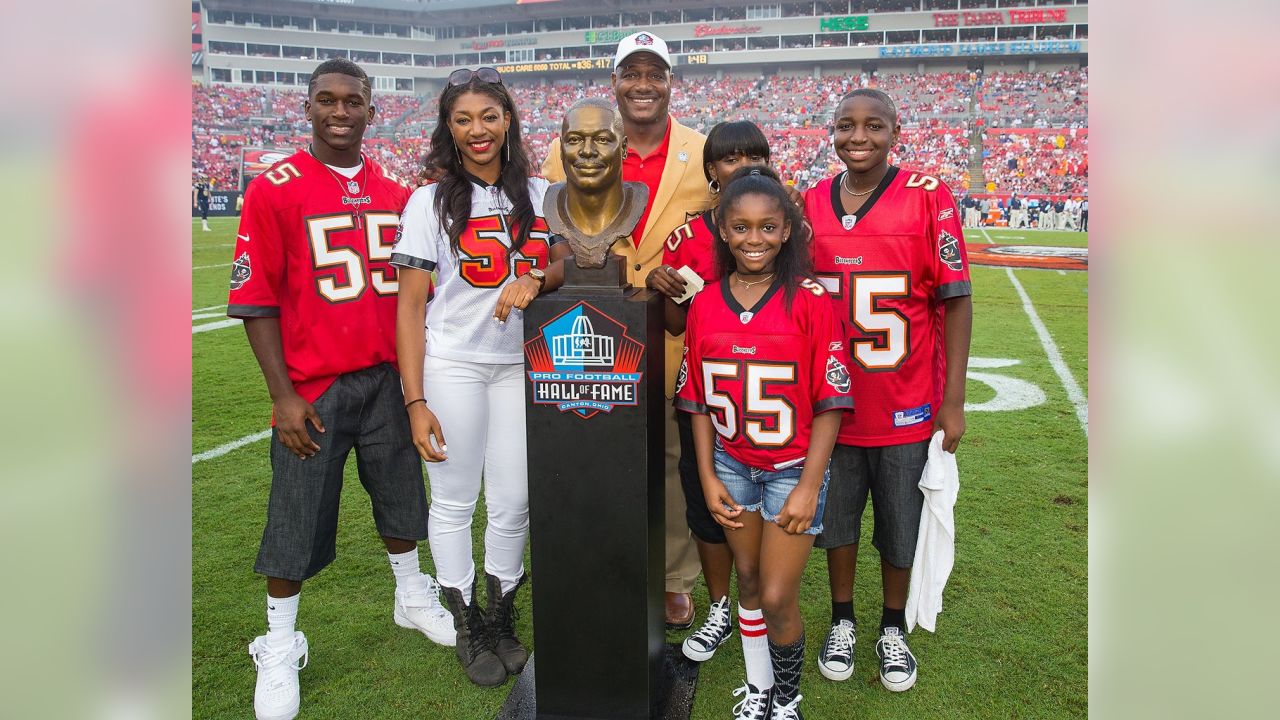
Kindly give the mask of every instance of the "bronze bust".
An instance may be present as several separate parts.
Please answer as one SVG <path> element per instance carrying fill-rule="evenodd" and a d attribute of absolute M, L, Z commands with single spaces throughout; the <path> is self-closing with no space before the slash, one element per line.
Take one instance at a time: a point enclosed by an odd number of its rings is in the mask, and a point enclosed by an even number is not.
<path fill-rule="evenodd" d="M 608 101 L 598 98 L 587 98 L 574 103 L 566 113 L 561 130 L 561 158 L 568 182 L 552 184 L 544 196 L 543 213 L 551 231 L 565 237 L 574 253 L 576 265 L 581 268 L 599 268 L 604 267 L 609 250 L 617 240 L 629 236 L 647 206 L 648 187 L 641 182 L 622 182 L 622 166 L 626 151 L 626 139 L 623 133 L 621 116 Z"/>

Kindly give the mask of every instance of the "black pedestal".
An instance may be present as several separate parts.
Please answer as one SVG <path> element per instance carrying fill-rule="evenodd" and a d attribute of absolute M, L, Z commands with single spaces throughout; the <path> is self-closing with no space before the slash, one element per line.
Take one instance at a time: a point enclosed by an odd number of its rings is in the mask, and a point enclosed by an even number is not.
<path fill-rule="evenodd" d="M 652 720 L 689 720 L 696 689 L 699 664 L 684 657 L 678 644 L 666 644 L 664 648 L 662 666 L 662 692 L 651 712 Z M 517 678 L 507 698 L 497 716 L 496 720 L 559 720 L 559 716 L 538 713 L 535 696 L 536 680 L 536 662 L 539 652 L 535 652 Z"/>
<path fill-rule="evenodd" d="M 664 615 L 663 609 L 664 553 L 663 335 L 660 295 L 619 285 L 617 264 L 594 271 L 571 268 L 564 288 L 536 299 L 524 312 L 534 641 L 537 654 L 536 717 L 541 719 L 649 720 L 664 703 L 668 688 L 663 679 Z"/>

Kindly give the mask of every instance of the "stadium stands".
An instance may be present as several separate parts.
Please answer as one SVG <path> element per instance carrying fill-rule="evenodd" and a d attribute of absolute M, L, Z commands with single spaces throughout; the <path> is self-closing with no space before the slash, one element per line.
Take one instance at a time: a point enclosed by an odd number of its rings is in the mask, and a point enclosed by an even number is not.
<path fill-rule="evenodd" d="M 841 95 L 857 87 L 877 87 L 892 95 L 898 106 L 904 133 L 892 161 L 938 175 L 957 191 L 967 188 L 979 154 L 985 183 L 994 183 L 996 194 L 1079 196 L 1087 194 L 1088 144 L 1088 69 L 1084 68 L 1048 72 L 990 73 L 950 72 L 910 74 L 685 78 L 673 86 L 672 113 L 686 124 L 704 132 L 723 119 L 749 119 L 760 125 L 770 139 L 775 165 L 785 179 L 804 187 L 843 167 L 830 148 L 827 124 Z M 304 91 L 232 85 L 193 86 L 193 175 L 211 178 L 216 187 L 238 187 L 239 149 L 244 146 L 301 147 L 310 134 L 303 110 Z M 379 117 L 366 136 L 369 153 L 402 177 L 418 177 L 437 113 L 436 98 L 399 94 L 376 94 Z M 522 111 L 526 142 L 535 162 L 542 161 L 567 107 L 584 96 L 612 96 L 608 83 L 598 80 L 585 84 L 534 84 L 511 81 L 508 85 Z"/>

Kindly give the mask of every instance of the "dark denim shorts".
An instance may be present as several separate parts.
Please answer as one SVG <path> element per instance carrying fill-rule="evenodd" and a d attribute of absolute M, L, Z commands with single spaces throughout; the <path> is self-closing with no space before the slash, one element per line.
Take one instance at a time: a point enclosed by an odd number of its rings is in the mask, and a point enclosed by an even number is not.
<path fill-rule="evenodd" d="M 814 546 L 827 549 L 859 543 L 861 531 L 861 520 L 869 492 L 872 500 L 874 525 L 872 541 L 882 558 L 896 568 L 907 568 L 913 564 L 924 497 L 918 486 L 928 454 L 929 439 L 918 442 L 880 447 L 862 447 L 837 444 L 833 450 L 830 470 L 832 478 L 824 532 L 816 539 Z"/>
<path fill-rule="evenodd" d="M 354 448 L 359 480 L 369 494 L 378 535 L 415 541 L 427 538 L 427 502 L 420 458 L 413 445 L 399 375 L 391 365 L 384 364 L 340 376 L 313 404 L 327 432 L 319 433 L 308 423 L 307 428 L 321 450 L 302 461 L 279 442 L 277 431 L 273 430 L 271 452 L 273 474 L 266 523 L 254 571 L 267 576 L 299 581 L 312 577 L 335 559 L 339 503 L 346 460 Z"/>
<path fill-rule="evenodd" d="M 690 412 L 676 411 L 676 418 L 680 441 L 679 473 L 686 506 L 686 522 L 692 534 L 701 541 L 713 544 L 722 544 L 726 542 L 724 528 L 715 521 L 707 507 L 698 472 Z"/>

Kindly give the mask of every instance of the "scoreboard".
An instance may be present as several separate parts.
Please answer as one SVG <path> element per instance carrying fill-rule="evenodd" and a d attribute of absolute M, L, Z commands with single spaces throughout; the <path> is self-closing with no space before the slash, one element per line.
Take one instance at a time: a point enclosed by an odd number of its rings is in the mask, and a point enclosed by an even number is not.
<path fill-rule="evenodd" d="M 518 75 L 541 74 L 553 72 L 574 72 L 600 70 L 613 71 L 613 57 L 597 57 L 578 59 L 538 61 L 500 64 L 493 66 L 504 75 Z M 673 62 L 676 66 L 685 65 L 708 65 L 708 53 L 696 53 L 672 56 Z"/>

